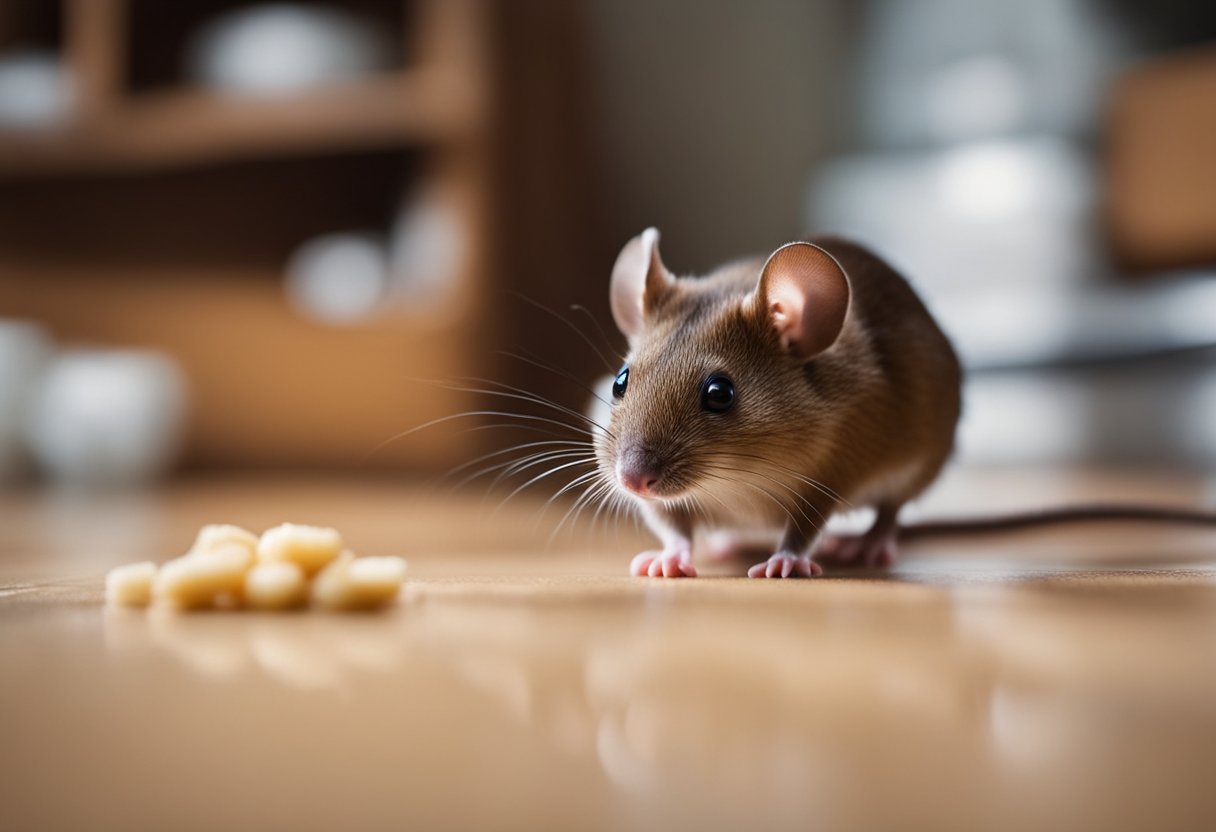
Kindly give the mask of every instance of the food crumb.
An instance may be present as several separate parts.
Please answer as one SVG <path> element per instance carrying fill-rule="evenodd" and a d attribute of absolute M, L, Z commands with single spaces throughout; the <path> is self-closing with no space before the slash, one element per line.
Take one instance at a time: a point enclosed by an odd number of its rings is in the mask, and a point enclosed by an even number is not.
<path fill-rule="evenodd" d="M 107 604 L 129 606 L 157 605 L 183 611 L 221 608 L 225 609 L 290 610 L 308 605 L 333 610 L 368 610 L 386 606 L 397 598 L 406 574 L 406 561 L 398 557 L 357 557 L 345 548 L 340 533 L 332 528 L 285 523 L 257 535 L 238 526 L 223 524 L 204 525 L 188 552 L 159 566 L 149 561 L 118 566 L 106 575 L 105 594 Z"/>

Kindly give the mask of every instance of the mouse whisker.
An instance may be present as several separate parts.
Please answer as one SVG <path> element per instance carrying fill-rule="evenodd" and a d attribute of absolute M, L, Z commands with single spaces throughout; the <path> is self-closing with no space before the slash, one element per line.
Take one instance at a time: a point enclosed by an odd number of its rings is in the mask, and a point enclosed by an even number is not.
<path fill-rule="evenodd" d="M 582 485 L 590 484 L 599 472 L 593 471 L 585 472 L 575 477 L 547 500 L 536 513 L 532 529 L 535 531 L 556 500 L 569 491 Z M 548 539 L 548 543 L 551 544 L 557 529 L 553 529 Z"/>
<path fill-rule="evenodd" d="M 600 505 L 596 511 L 593 521 L 612 525 L 619 535 L 621 520 L 630 519 L 636 529 L 641 518 L 631 501 L 618 491 L 610 483 L 606 483 L 600 498 Z"/>
<path fill-rule="evenodd" d="M 563 496 L 573 490 L 594 485 L 595 481 L 598 476 L 598 471 L 593 470 L 579 474 L 572 479 L 559 489 L 545 501 L 541 511 L 542 514 L 548 511 L 554 504 L 558 500 Z"/>
<path fill-rule="evenodd" d="M 561 457 L 544 457 L 538 454 L 534 454 L 519 459 L 498 463 L 475 470 L 450 487 L 450 493 L 458 492 L 469 487 L 473 482 L 490 475 L 497 471 L 497 475 L 485 488 L 487 498 L 491 495 L 502 481 L 525 469 L 529 465 L 541 464 Z M 511 466 L 519 466 L 512 471 Z"/>
<path fill-rule="evenodd" d="M 530 423 L 541 423 L 554 426 L 595 439 L 596 435 L 593 431 L 554 419 L 540 416 L 497 410 L 471 410 L 436 418 L 417 426 L 400 432 L 378 443 L 364 458 L 369 458 L 375 453 L 391 443 L 423 430 L 459 419 L 491 416 L 517 420 Z M 528 425 L 520 425 L 512 423 L 497 424 L 470 427 L 467 432 L 498 427 L 509 427 L 521 430 L 529 429 Z M 548 430 L 549 435 L 563 435 Z"/>
<path fill-rule="evenodd" d="M 590 462 L 594 461 L 586 451 L 549 451 L 530 455 L 517 460 L 499 464 L 487 469 L 483 473 L 501 469 L 499 473 L 490 485 L 491 490 L 507 479 L 533 467 L 566 459 L 577 459 Z"/>
<path fill-rule="evenodd" d="M 794 522 L 794 516 L 787 505 L 776 497 L 754 483 L 748 483 L 738 479 L 718 476 L 706 473 L 706 477 L 716 480 L 724 485 L 726 493 L 734 500 L 749 500 L 751 497 L 736 494 L 736 490 L 742 487 L 757 491 L 760 495 L 765 497 L 784 513 L 790 522 Z M 719 501 L 728 517 L 735 512 L 719 497 Z"/>
<path fill-rule="evenodd" d="M 488 466 L 466 475 L 458 481 L 453 481 L 457 475 L 487 461 L 532 448 L 558 448 L 570 450 L 583 449 L 589 454 L 594 454 L 594 445 L 590 440 L 560 438 L 521 443 L 492 451 L 453 467 L 437 477 L 436 488 L 441 481 L 445 493 L 456 493 L 484 475 L 498 469 L 498 465 Z M 495 422 L 489 424 L 472 426 L 464 429 L 460 433 L 470 433 L 484 430 L 497 429 L 536 433 L 546 436 L 561 436 L 561 434 L 546 427 L 506 422 Z"/>
<path fill-rule="evenodd" d="M 816 528 L 820 528 L 827 523 L 827 518 L 819 508 L 796 490 L 774 478 L 755 472 L 751 472 L 784 490 L 797 501 L 796 507 L 800 515 Z M 803 511 L 802 505 L 808 508 L 818 517 L 818 523 Z"/>
<path fill-rule="evenodd" d="M 821 528 L 821 524 L 826 523 L 826 518 L 818 509 L 793 489 L 768 476 L 744 469 L 715 465 L 717 469 L 731 472 L 755 475 L 784 489 L 802 503 L 811 509 L 819 518 L 819 523 L 812 519 L 797 503 L 794 507 L 806 522 L 810 524 L 816 529 Z M 731 483 L 737 483 L 751 488 L 768 497 L 775 503 L 783 508 L 791 521 L 796 520 L 785 501 L 765 488 L 744 478 L 736 478 L 718 477 L 723 481 Z"/>
<path fill-rule="evenodd" d="M 496 354 L 520 361 L 565 379 L 591 395 L 605 405 L 611 406 L 611 402 L 604 398 L 595 390 L 573 374 L 542 361 L 529 351 L 523 350 L 519 353 L 499 349 Z"/>
<path fill-rule="evenodd" d="M 811 486 L 825 495 L 837 501 L 848 504 L 844 497 L 825 484 L 798 471 L 782 464 L 770 458 L 756 454 L 749 454 L 736 451 L 721 451 L 719 455 L 760 462 L 766 466 L 774 468 L 788 474 L 799 481 Z"/>
<path fill-rule="evenodd" d="M 532 448 L 556 446 L 565 449 L 583 448 L 588 449 L 592 448 L 591 443 L 575 440 L 542 440 L 518 444 L 505 448 L 493 451 L 461 464 L 449 470 L 444 476 L 449 479 L 457 474 L 481 463 L 486 462 L 492 459 Z M 455 488 L 459 489 L 470 481 L 494 469 L 488 468 L 479 471 L 456 484 Z"/>
<path fill-rule="evenodd" d="M 492 379 L 471 376 L 467 377 L 456 377 L 455 381 L 492 386 L 503 391 L 508 391 L 522 397 L 528 401 L 554 408 L 591 424 L 607 432 L 607 427 L 594 420 L 581 411 L 562 404 L 540 394 L 532 391 Z M 506 395 L 495 390 L 475 390 L 470 392 L 476 392 L 493 395 Z M 584 388 L 593 393 L 589 388 Z"/>
<path fill-rule="evenodd" d="M 592 480 L 567 512 L 559 525 L 559 530 L 573 514 L 571 529 L 577 523 L 584 510 L 594 503 L 598 504 L 592 520 L 592 527 L 595 528 L 595 522 L 603 508 L 610 503 L 613 498 L 611 484 L 599 478 L 599 480 Z"/>
<path fill-rule="evenodd" d="M 475 383 L 497 384 L 506 390 L 498 390 L 458 385 L 443 384 L 439 385 L 450 390 L 492 396 L 528 402 L 552 409 L 579 420 L 596 428 L 613 438 L 617 438 L 605 427 L 581 412 L 522 389 L 485 379 L 464 379 Z"/>
<path fill-rule="evenodd" d="M 641 528 L 642 518 L 639 512 L 635 511 L 632 503 L 624 494 L 613 489 L 610 494 L 610 516 L 613 522 L 618 523 L 625 519 L 631 520 L 635 530 Z"/>
<path fill-rule="evenodd" d="M 504 476 L 510 476 L 544 461 L 568 458 L 579 458 L 594 461 L 594 456 L 592 451 L 585 449 L 553 449 L 534 452 L 515 459 L 499 463 L 492 467 L 485 469 L 487 472 L 495 470 L 504 469 Z"/>
<path fill-rule="evenodd" d="M 689 502 L 693 507 L 695 512 L 708 524 L 712 523 L 712 516 L 710 512 L 695 493 L 690 493 L 689 498 Z"/>
<path fill-rule="evenodd" d="M 636 529 L 641 519 L 641 515 L 635 503 L 620 490 L 609 476 L 605 475 L 603 482 L 605 497 L 597 511 L 594 519 L 598 519 L 603 511 L 604 522 L 618 523 L 625 518 L 632 520 Z"/>
<path fill-rule="evenodd" d="M 797 519 L 794 515 L 789 506 L 777 495 L 757 484 L 741 480 L 741 484 L 754 490 L 762 495 L 767 497 L 775 504 L 782 508 L 791 523 L 797 523 Z M 795 506 L 799 515 L 813 528 L 818 529 L 822 526 L 803 511 L 800 507 Z"/>
<path fill-rule="evenodd" d="M 704 490 L 701 495 L 712 499 L 722 508 L 725 513 L 729 514 L 730 512 L 729 506 L 719 497 L 711 491 Z M 725 478 L 718 477 L 719 480 L 725 481 Z"/>
<path fill-rule="evenodd" d="M 514 296 L 553 317 L 575 332 L 593 351 L 605 365 L 610 373 L 617 369 L 585 332 L 572 322 L 551 308 L 517 291 L 509 291 L 508 293 Z"/>
<path fill-rule="evenodd" d="M 826 496 L 852 509 L 852 504 L 837 492 L 825 484 L 808 476 L 768 458 L 759 455 L 742 453 L 735 451 L 721 451 L 720 456 L 757 461 L 778 470 L 815 489 Z"/>
<path fill-rule="evenodd" d="M 770 501 L 775 503 L 786 515 L 792 522 L 795 518 L 787 506 L 773 495 L 752 483 L 748 483 L 736 478 L 727 477 L 710 472 L 706 472 L 702 475 L 707 479 L 722 483 L 727 496 L 736 499 L 748 499 L 737 495 L 736 490 L 739 486 L 746 486 L 760 493 Z M 737 506 L 734 510 L 720 497 L 714 495 L 725 512 L 729 515 L 737 512 Z M 707 494 L 714 493 L 706 489 Z"/>
<path fill-rule="evenodd" d="M 569 438 L 563 433 L 544 425 L 524 424 L 513 422 L 493 422 L 491 423 L 471 426 L 463 429 L 460 433 L 473 433 L 488 430 L 508 430 L 514 432 L 534 433 L 544 436 L 561 438 L 591 448 L 595 447 L 593 439 L 577 439 Z"/>
<path fill-rule="evenodd" d="M 697 506 L 695 502 L 689 494 L 684 494 L 677 498 L 667 502 L 668 506 L 674 506 L 679 508 L 683 511 L 688 513 L 695 518 L 699 516 L 697 512 Z"/>
<path fill-rule="evenodd" d="M 584 306 L 580 304 L 572 304 L 569 308 L 573 311 L 583 313 L 595 328 L 601 337 L 610 354 L 616 357 L 621 361 L 624 361 L 625 357 L 615 346 L 613 341 L 601 325 L 599 320 Z"/>
<path fill-rule="evenodd" d="M 582 512 L 589 504 L 598 500 L 602 500 L 605 483 L 595 480 L 593 476 L 599 472 L 591 472 L 593 478 L 587 483 L 579 496 L 563 516 L 551 534 L 548 542 L 551 544 L 569 520 L 571 524 L 571 530 L 577 523 L 578 519 Z"/>
<path fill-rule="evenodd" d="M 615 488 L 610 480 L 602 478 L 598 487 L 598 494 L 597 499 L 599 503 L 592 517 L 593 528 L 603 517 L 604 522 L 611 522 L 619 519 L 623 511 L 627 511 L 628 507 L 627 503 Z"/>
<path fill-rule="evenodd" d="M 501 501 L 491 517 L 494 518 L 507 502 L 524 490 L 539 481 L 562 471 L 578 465 L 596 464 L 594 460 L 578 459 L 554 467 L 532 477 L 516 488 Z"/>
<path fill-rule="evenodd" d="M 532 467 L 559 461 L 564 459 L 579 458 L 592 461 L 591 452 L 584 450 L 545 450 L 532 453 L 484 467 L 465 477 L 454 489 L 458 489 L 479 478 L 495 471 L 500 472 L 486 488 L 482 503 L 483 510 L 486 502 L 497 492 L 498 487 L 503 481 Z"/>
<path fill-rule="evenodd" d="M 599 470 L 594 470 L 580 475 L 555 492 L 545 503 L 546 507 L 550 506 L 557 500 L 574 488 L 599 476 Z"/>

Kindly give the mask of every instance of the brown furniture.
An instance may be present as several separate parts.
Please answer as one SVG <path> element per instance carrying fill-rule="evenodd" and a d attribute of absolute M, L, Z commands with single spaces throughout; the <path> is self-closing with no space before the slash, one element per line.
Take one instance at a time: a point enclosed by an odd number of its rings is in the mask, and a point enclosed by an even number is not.
<path fill-rule="evenodd" d="M 1210 264 L 1216 260 L 1216 126 L 1216 48 L 1209 47 L 1150 61 L 1132 69 L 1116 84 L 1108 120 L 1107 175 L 1107 219 L 1113 247 L 1124 264 L 1136 269 L 1155 269 Z"/>
<path fill-rule="evenodd" d="M 187 461 L 204 465 L 448 466 L 485 438 L 456 422 L 379 444 L 414 425 L 479 406 L 476 396 L 414 381 L 492 375 L 495 334 L 518 326 L 488 313 L 489 291 L 513 287 L 509 246 L 498 247 L 499 239 L 528 241 L 527 223 L 564 214 L 545 201 L 571 162 L 559 154 L 537 161 L 548 174 L 527 168 L 501 175 L 503 153 L 527 144 L 500 111 L 511 105 L 542 126 L 557 123 L 566 95 L 543 95 L 561 73 L 532 73 L 571 17 L 554 4 L 529 2 L 521 21 L 509 21 L 499 6 L 477 0 L 342 3 L 394 34 L 400 64 L 377 75 L 277 99 L 249 100 L 191 86 L 180 77 L 181 52 L 189 32 L 216 13 L 241 5 L 221 0 L 67 0 L 62 4 L 19 4 L 0 15 L 0 48 L 31 37 L 59 50 L 81 84 L 78 105 L 67 123 L 42 130 L 0 131 L 0 315 L 41 320 L 65 343 L 150 346 L 171 351 L 187 372 L 193 404 Z M 386 228 L 403 195 L 425 192 L 459 216 L 464 245 L 458 276 L 437 307 L 396 307 L 354 326 L 330 326 L 307 319 L 289 307 L 281 287 L 283 266 L 293 248 L 318 233 L 361 228 Z M 532 182 L 508 211 L 497 194 L 516 176 Z M 550 258 L 538 272 L 542 281 L 569 270 L 570 256 Z M 518 25 L 540 9 L 545 22 L 527 44 Z"/>

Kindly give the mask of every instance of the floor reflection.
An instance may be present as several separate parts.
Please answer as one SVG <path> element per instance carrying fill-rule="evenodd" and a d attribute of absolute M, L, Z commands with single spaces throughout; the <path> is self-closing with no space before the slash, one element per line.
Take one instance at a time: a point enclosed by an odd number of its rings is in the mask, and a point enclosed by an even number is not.
<path fill-rule="evenodd" d="M 462 712 L 445 706 L 462 686 L 483 704 L 479 717 L 517 725 L 552 751 L 547 763 L 486 744 L 468 753 L 521 768 L 561 766 L 560 759 L 593 760 L 627 815 L 632 800 L 684 820 L 742 825 L 761 806 L 767 818 L 813 820 L 869 829 L 959 817 L 984 828 L 1023 828 L 1071 816 L 1129 829 L 1124 821 L 1155 816 L 1185 820 L 1216 806 L 1196 803 L 1192 771 L 1209 761 L 1216 721 L 1216 628 L 1194 632 L 1195 614 L 1216 622 L 1216 590 L 1185 576 L 1139 579 L 1134 595 L 1110 597 L 1111 577 L 1073 575 L 1007 585 L 982 583 L 954 588 L 893 582 L 835 581 L 816 594 L 780 591 L 733 599 L 727 591 L 624 592 L 614 597 L 522 589 L 517 597 L 415 593 L 414 601 L 385 615 L 181 615 L 108 610 L 104 641 L 116 655 L 166 655 L 193 674 L 237 684 L 256 676 L 299 691 L 349 691 L 369 676 L 407 680 L 413 707 L 427 707 L 435 720 L 431 744 L 462 735 Z"/>
<path fill-rule="evenodd" d="M 389 674 L 402 668 L 409 651 L 398 611 L 375 615 L 357 615 L 222 613 L 185 614 L 155 607 L 147 611 L 109 607 L 104 612 L 105 645 L 118 654 L 145 654 L 151 649 L 168 655 L 183 668 L 212 680 L 239 681 L 251 674 L 260 674 L 290 688 L 305 690 L 341 689 L 362 673 Z"/>

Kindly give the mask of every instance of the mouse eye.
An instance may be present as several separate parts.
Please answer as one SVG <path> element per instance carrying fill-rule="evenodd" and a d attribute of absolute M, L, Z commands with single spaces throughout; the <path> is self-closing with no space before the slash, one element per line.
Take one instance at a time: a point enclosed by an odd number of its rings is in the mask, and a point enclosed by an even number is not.
<path fill-rule="evenodd" d="M 625 394 L 628 382 L 629 370 L 628 366 L 623 366 L 615 377 L 612 389 L 612 394 L 615 399 L 621 399 Z"/>
<path fill-rule="evenodd" d="M 723 413 L 730 409 L 735 399 L 735 389 L 732 381 L 727 377 L 720 375 L 715 375 L 708 378 L 703 384 L 701 390 L 701 405 L 703 410 L 718 413 Z"/>

